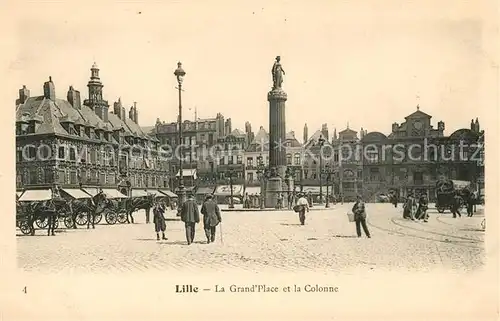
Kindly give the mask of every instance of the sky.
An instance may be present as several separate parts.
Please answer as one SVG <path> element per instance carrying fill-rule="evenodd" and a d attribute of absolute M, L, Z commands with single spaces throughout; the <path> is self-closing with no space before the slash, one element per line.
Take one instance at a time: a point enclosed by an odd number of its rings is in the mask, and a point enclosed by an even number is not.
<path fill-rule="evenodd" d="M 301 140 L 303 127 L 307 122 L 310 135 L 325 122 L 331 131 L 345 129 L 347 124 L 354 130 L 364 129 L 389 134 L 393 122 L 400 123 L 420 105 L 420 110 L 431 115 L 434 127 L 440 119 L 446 123 L 446 133 L 469 126 L 471 118 L 478 117 L 483 124 L 496 112 L 496 88 L 492 77 L 497 71 L 489 45 L 491 26 L 485 1 L 427 1 L 367 1 L 215 1 L 120 2 L 92 1 L 43 4 L 35 3 L 25 6 L 11 2 L 10 6 L 17 15 L 12 26 L 14 55 L 6 67 L 10 80 L 7 86 L 13 104 L 22 85 L 26 85 L 33 96 L 42 94 L 42 84 L 52 76 L 58 97 L 65 98 L 70 84 L 82 93 L 82 100 L 88 96 L 87 86 L 93 61 L 99 66 L 104 95 L 111 105 L 120 97 L 127 107 L 137 102 L 140 126 L 153 126 L 157 118 L 169 122 L 176 120 L 178 104 L 174 72 L 177 62 L 181 61 L 186 72 L 183 95 L 184 119 L 194 119 L 195 107 L 199 117 L 214 117 L 219 112 L 232 119 L 233 128 L 243 129 L 247 120 L 256 132 L 260 126 L 269 127 L 267 93 L 272 87 L 271 69 L 276 55 L 280 55 L 285 73 L 283 88 L 287 93 L 286 112 L 287 131 L 294 131 Z"/>

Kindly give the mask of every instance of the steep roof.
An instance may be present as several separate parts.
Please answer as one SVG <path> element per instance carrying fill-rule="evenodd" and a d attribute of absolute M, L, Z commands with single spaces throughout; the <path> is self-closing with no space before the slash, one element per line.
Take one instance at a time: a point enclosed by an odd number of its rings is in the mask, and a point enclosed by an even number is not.
<path fill-rule="evenodd" d="M 25 121 L 30 119 L 39 118 L 42 122 L 34 134 L 55 134 L 68 135 L 68 133 L 61 124 L 61 122 L 68 121 L 87 126 L 91 126 L 99 129 L 111 131 L 122 128 L 124 128 L 125 132 L 142 138 L 153 139 L 145 134 L 143 130 L 139 126 L 129 119 L 122 120 L 112 113 L 108 113 L 108 122 L 105 122 L 96 115 L 94 111 L 85 105 L 81 105 L 81 109 L 75 109 L 68 101 L 61 99 L 50 100 L 42 96 L 29 97 L 23 104 L 16 105 L 16 121 Z"/>
<path fill-rule="evenodd" d="M 255 136 L 251 144 L 261 142 L 268 142 L 269 140 L 269 135 L 266 130 L 262 127 L 261 127 Z"/>
<path fill-rule="evenodd" d="M 234 136 L 245 136 L 246 134 L 240 130 L 238 129 L 234 129 L 230 134 Z"/>
<path fill-rule="evenodd" d="M 429 118 L 433 117 L 421 111 L 420 110 L 418 106 L 417 107 L 417 111 L 416 111 L 409 115 L 405 117 L 405 119 L 412 118 Z"/>
<path fill-rule="evenodd" d="M 349 128 L 347 128 L 343 130 L 338 133 L 339 135 L 342 134 L 357 134 L 357 131 L 353 130 Z"/>

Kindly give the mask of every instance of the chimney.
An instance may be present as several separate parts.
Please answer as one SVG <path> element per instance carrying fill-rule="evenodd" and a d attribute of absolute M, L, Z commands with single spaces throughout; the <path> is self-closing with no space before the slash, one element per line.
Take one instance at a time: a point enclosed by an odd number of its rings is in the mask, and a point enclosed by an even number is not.
<path fill-rule="evenodd" d="M 137 125 L 138 123 L 138 115 L 137 106 L 137 102 L 134 102 L 134 107 L 133 105 L 134 111 L 134 121 Z"/>
<path fill-rule="evenodd" d="M 67 95 L 67 100 L 73 107 L 74 108 L 80 110 L 81 108 L 81 103 L 80 92 L 74 89 L 73 86 L 70 86 Z"/>
<path fill-rule="evenodd" d="M 308 139 L 308 131 L 307 122 L 304 126 L 303 133 L 303 142 L 306 143 Z"/>
<path fill-rule="evenodd" d="M 360 135 L 360 139 L 363 139 L 365 133 L 362 127 L 361 126 Z"/>
<path fill-rule="evenodd" d="M 114 102 L 113 109 L 113 113 L 120 119 L 122 119 L 122 109 L 121 98 L 119 98 L 117 102 Z"/>
<path fill-rule="evenodd" d="M 16 105 L 23 104 L 24 104 L 29 97 L 30 96 L 30 92 L 26 87 L 26 85 L 23 85 L 23 88 L 19 89 L 19 99 L 16 101 Z"/>
<path fill-rule="evenodd" d="M 52 81 L 51 76 L 49 76 L 49 81 L 44 83 L 44 96 L 47 100 L 48 99 L 55 101 L 55 87 L 53 82 Z"/>
<path fill-rule="evenodd" d="M 120 119 L 124 121 L 126 120 L 126 112 L 125 107 L 122 107 L 121 110 L 121 115 Z"/>
<path fill-rule="evenodd" d="M 232 129 L 231 122 L 231 118 L 228 118 L 225 122 L 224 136 L 225 135 L 229 135 L 231 133 Z"/>
<path fill-rule="evenodd" d="M 132 106 L 129 111 L 129 119 L 135 122 L 134 118 L 135 116 L 134 111 L 134 107 Z"/>
<path fill-rule="evenodd" d="M 328 128 L 327 124 L 322 124 L 322 128 L 321 132 L 323 136 L 323 138 L 327 141 L 329 141 L 329 135 Z"/>

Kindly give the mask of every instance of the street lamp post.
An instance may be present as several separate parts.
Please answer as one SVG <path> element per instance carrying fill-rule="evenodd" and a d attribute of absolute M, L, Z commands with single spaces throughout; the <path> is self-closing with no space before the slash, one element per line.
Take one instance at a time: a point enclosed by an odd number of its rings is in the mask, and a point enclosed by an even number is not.
<path fill-rule="evenodd" d="M 323 172 L 325 174 L 326 184 L 326 201 L 325 208 L 329 208 L 330 207 L 329 198 L 329 184 L 331 179 L 332 171 L 328 164 L 324 166 L 326 167 L 325 168 Z"/>
<path fill-rule="evenodd" d="M 264 209 L 265 207 L 264 197 L 263 192 L 264 194 L 265 175 L 263 163 L 263 157 L 261 153 L 257 158 L 257 174 L 259 178 L 260 186 L 260 190 L 259 201 L 260 209 Z"/>
<path fill-rule="evenodd" d="M 233 180 L 232 180 L 234 172 L 233 173 L 233 169 L 230 169 L 228 173 L 229 174 L 230 192 L 230 201 L 229 208 L 234 208 L 233 191 Z"/>
<path fill-rule="evenodd" d="M 181 96 L 183 79 L 186 74 L 182 67 L 182 63 L 178 61 L 178 67 L 173 74 L 177 77 L 178 91 L 178 100 L 179 104 L 178 109 L 179 142 L 180 151 L 179 164 L 180 165 L 179 170 L 179 178 L 178 195 L 179 209 L 180 209 L 185 200 L 185 191 L 183 173 L 183 159 L 184 155 L 183 148 L 183 139 L 182 116 L 182 94 Z"/>
<path fill-rule="evenodd" d="M 320 168 L 319 183 L 320 183 L 319 204 L 321 204 L 323 203 L 322 196 L 323 196 L 322 191 L 322 177 L 321 173 L 323 169 L 323 165 L 322 148 L 325 142 L 325 140 L 321 135 L 319 139 L 318 138 L 319 148 L 320 146 L 319 155 L 319 159 L 320 165 L 319 163 Z"/>

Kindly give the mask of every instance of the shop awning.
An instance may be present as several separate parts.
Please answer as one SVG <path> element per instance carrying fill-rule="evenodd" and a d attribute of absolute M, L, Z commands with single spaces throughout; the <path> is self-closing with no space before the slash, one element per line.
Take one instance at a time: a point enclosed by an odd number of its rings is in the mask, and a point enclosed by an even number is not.
<path fill-rule="evenodd" d="M 99 190 L 96 188 L 83 188 L 82 190 L 86 193 L 93 197 L 94 196 L 98 194 Z"/>
<path fill-rule="evenodd" d="M 302 191 L 305 193 L 318 194 L 319 196 L 320 191 L 320 187 L 318 186 L 304 186 Z M 326 191 L 326 185 L 324 188 L 324 194 Z"/>
<path fill-rule="evenodd" d="M 159 192 L 171 198 L 177 198 L 178 196 L 176 194 L 169 190 L 159 190 Z"/>
<path fill-rule="evenodd" d="M 157 190 L 148 189 L 146 192 L 148 193 L 146 194 L 151 194 L 153 195 L 162 197 L 165 196 L 165 195 L 161 193 Z"/>
<path fill-rule="evenodd" d="M 196 178 L 196 169 L 183 169 L 183 177 L 190 177 L 192 176 L 195 180 Z M 180 177 L 180 171 L 179 170 L 175 177 Z"/>
<path fill-rule="evenodd" d="M 19 198 L 23 193 L 23 191 L 19 192 L 16 192 L 16 197 Z"/>
<path fill-rule="evenodd" d="M 148 196 L 148 195 L 145 190 L 136 189 L 132 189 L 131 194 L 132 197 L 144 197 Z"/>
<path fill-rule="evenodd" d="M 126 198 L 128 197 L 119 191 L 114 189 L 103 189 L 103 191 L 105 194 L 107 198 Z"/>
<path fill-rule="evenodd" d="M 462 189 L 470 186 L 472 184 L 468 181 L 454 180 L 452 180 L 454 188 L 457 189 Z"/>
<path fill-rule="evenodd" d="M 83 191 L 80 189 L 71 189 L 67 188 L 69 189 L 62 189 L 62 191 L 66 193 L 72 197 L 76 199 L 90 198 L 91 196 L 87 193 Z"/>
<path fill-rule="evenodd" d="M 201 195 L 208 194 L 212 194 L 214 191 L 214 187 L 198 187 L 197 192 L 196 190 L 196 194 Z"/>
<path fill-rule="evenodd" d="M 261 189 L 260 187 L 250 186 L 251 187 L 246 187 L 245 192 L 245 194 L 251 195 L 254 194 L 259 194 L 261 193 Z"/>
<path fill-rule="evenodd" d="M 49 189 L 43 189 L 39 190 L 27 190 L 23 193 L 19 199 L 19 201 L 37 201 L 50 200 L 52 197 L 52 191 Z"/>
<path fill-rule="evenodd" d="M 219 185 L 215 190 L 214 195 L 219 196 L 230 196 L 231 194 L 231 190 L 230 185 Z M 243 185 L 233 185 L 232 188 L 233 192 L 233 196 L 241 196 L 243 193 Z"/>

